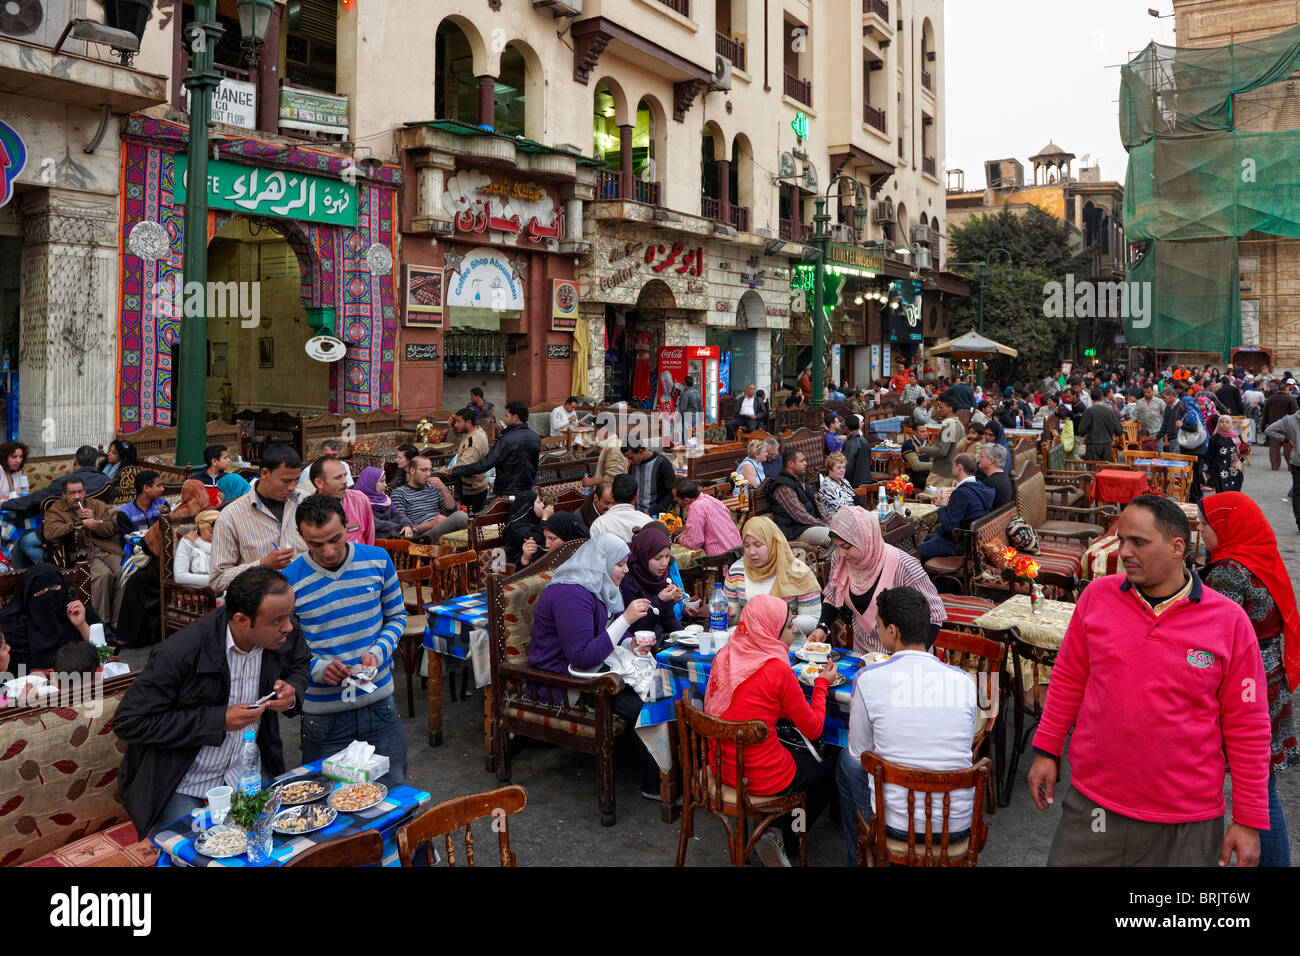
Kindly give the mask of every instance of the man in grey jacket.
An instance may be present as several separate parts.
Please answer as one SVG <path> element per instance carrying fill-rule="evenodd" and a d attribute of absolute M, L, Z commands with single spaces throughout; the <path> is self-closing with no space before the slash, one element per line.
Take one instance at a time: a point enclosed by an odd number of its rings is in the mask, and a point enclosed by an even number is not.
<path fill-rule="evenodd" d="M 1113 461 L 1113 438 L 1123 434 L 1123 429 L 1112 406 L 1103 400 L 1101 389 L 1093 388 L 1090 395 L 1091 403 L 1083 415 L 1078 434 L 1086 442 L 1085 460 L 1098 461 Z"/>
<path fill-rule="evenodd" d="M 686 376 L 684 380 L 684 387 L 678 399 L 677 410 L 681 418 L 681 433 L 683 440 L 693 434 L 693 430 L 704 422 L 703 406 L 702 397 L 692 376 Z"/>
<path fill-rule="evenodd" d="M 1277 439 L 1283 447 L 1290 442 L 1291 450 L 1288 462 L 1292 478 L 1291 502 L 1298 532 L 1300 532 L 1300 411 L 1296 411 L 1276 421 L 1265 430 L 1266 438 Z"/>

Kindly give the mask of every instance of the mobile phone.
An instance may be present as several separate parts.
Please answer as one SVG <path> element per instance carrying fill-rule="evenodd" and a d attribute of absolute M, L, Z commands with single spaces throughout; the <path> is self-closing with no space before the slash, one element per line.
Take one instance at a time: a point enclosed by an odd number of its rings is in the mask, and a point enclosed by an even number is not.
<path fill-rule="evenodd" d="M 251 704 L 245 705 L 245 709 L 255 709 L 275 697 L 274 691 L 267 694 Z"/>

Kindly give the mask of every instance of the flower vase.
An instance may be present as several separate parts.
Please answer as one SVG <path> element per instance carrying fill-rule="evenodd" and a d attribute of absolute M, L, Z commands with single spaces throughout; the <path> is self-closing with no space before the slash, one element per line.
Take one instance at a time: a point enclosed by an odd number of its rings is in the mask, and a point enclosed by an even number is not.
<path fill-rule="evenodd" d="M 271 858 L 273 851 L 273 839 L 272 822 L 281 805 L 281 796 L 278 787 L 273 796 L 267 803 L 252 829 L 247 832 L 247 855 L 250 863 L 257 865 L 267 863 Z"/>
<path fill-rule="evenodd" d="M 1042 586 L 1036 583 L 1032 583 L 1030 596 L 1031 610 L 1034 615 L 1040 615 L 1044 612 L 1042 608 L 1043 602 L 1043 590 Z"/>

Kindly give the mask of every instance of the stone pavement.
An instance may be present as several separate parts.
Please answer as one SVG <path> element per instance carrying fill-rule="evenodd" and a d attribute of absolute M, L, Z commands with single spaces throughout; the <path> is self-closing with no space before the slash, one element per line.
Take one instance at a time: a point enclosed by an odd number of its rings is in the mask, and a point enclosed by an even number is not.
<path fill-rule="evenodd" d="M 661 823 L 659 804 L 640 797 L 636 755 L 620 748 L 616 772 L 618 822 L 613 828 L 600 827 L 596 801 L 594 759 L 568 750 L 531 746 L 512 760 L 513 782 L 528 789 L 529 806 L 510 821 L 511 843 L 521 865 L 562 865 L 671 866 L 675 860 L 680 825 Z M 484 769 L 482 692 L 462 702 L 444 701 L 444 745 L 438 748 L 427 747 L 424 699 L 417 685 L 416 716 L 407 719 L 403 677 L 397 674 L 397 693 L 409 743 L 408 782 L 430 792 L 435 801 L 499 786 L 495 777 Z M 1023 758 L 1010 805 L 986 817 L 991 833 L 979 860 L 982 866 L 1042 866 L 1045 862 L 1060 811 L 1036 811 L 1024 781 L 1033 757 L 1031 750 Z M 1269 472 L 1266 455 L 1257 449 L 1243 489 L 1262 505 L 1278 535 L 1280 549 L 1294 580 L 1300 588 L 1300 535 L 1296 532 L 1290 506 L 1282 500 L 1291 483 L 1288 471 Z M 696 814 L 695 835 L 688 850 L 687 865 L 725 865 L 727 857 L 722 828 L 708 813 Z M 814 824 L 809 837 L 809 863 L 819 866 L 843 866 L 844 852 L 838 820 L 827 815 Z M 1300 827 L 1300 772 L 1281 775 L 1278 788 L 1289 819 L 1293 853 L 1300 860 L 1296 834 Z M 286 720 L 282 732 L 289 766 L 297 763 L 300 735 L 298 720 Z M 489 858 L 490 833 L 479 827 L 480 861 Z M 1057 800 L 1063 799 L 1064 789 L 1058 786 Z M 1068 764 L 1063 767 L 1063 778 L 1068 781 Z M 148 652 L 131 652 L 143 658 Z"/>

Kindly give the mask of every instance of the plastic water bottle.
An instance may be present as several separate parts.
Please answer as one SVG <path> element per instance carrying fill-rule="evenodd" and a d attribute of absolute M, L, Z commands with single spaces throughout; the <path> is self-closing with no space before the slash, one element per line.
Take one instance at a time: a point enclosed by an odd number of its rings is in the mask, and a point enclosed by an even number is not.
<path fill-rule="evenodd" d="M 878 512 L 883 515 L 887 512 L 888 508 L 887 494 L 883 485 L 878 488 Z"/>
<path fill-rule="evenodd" d="M 253 726 L 244 729 L 237 791 L 246 795 L 253 796 L 260 792 L 262 788 L 260 768 L 260 757 Z"/>
<path fill-rule="evenodd" d="M 716 584 L 714 593 L 709 602 L 709 608 L 710 630 L 726 632 L 728 623 L 728 603 L 723 591 L 723 584 Z"/>

